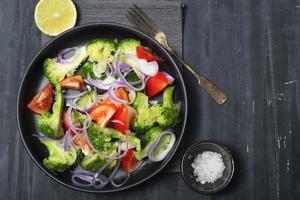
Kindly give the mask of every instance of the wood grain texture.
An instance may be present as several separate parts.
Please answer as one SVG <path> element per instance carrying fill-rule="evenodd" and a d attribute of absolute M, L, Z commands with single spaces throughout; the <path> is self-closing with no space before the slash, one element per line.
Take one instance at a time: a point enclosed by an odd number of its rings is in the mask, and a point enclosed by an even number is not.
<path fill-rule="evenodd" d="M 215 195 L 207 196 L 195 193 L 185 185 L 179 174 L 162 173 L 141 186 L 124 192 L 102 195 L 97 195 L 77 192 L 57 184 L 39 170 L 32 162 L 21 143 L 16 124 L 16 103 L 17 91 L 22 77 L 27 66 L 40 48 L 40 34 L 34 25 L 33 16 L 35 1 L 1 0 L 0 5 L 0 81 L 0 124 L 1 128 L 0 155 L 0 199 L 41 199 L 45 200 L 72 199 L 76 200 L 95 199 L 162 199 L 210 199 L 214 200 L 267 199 L 300 199 L 300 163 L 299 106 L 300 90 L 299 86 L 300 40 L 300 0 L 254 0 L 250 1 L 234 0 L 182 0 L 185 5 L 184 44 L 184 58 L 199 71 L 214 81 L 225 91 L 229 98 L 226 105 L 220 106 L 212 101 L 187 72 L 184 72 L 190 103 L 190 110 L 188 128 L 185 134 L 187 145 L 201 139 L 213 139 L 227 145 L 234 155 L 236 162 L 236 172 L 232 182 L 227 189 Z"/>

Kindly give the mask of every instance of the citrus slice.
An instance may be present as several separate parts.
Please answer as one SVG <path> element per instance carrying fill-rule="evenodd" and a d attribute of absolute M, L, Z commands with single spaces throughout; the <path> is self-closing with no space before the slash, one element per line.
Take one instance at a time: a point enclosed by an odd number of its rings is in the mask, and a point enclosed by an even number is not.
<path fill-rule="evenodd" d="M 39 29 L 44 33 L 47 35 L 51 36 L 55 36 L 73 27 L 75 27 L 74 26 L 76 22 L 77 14 L 75 6 L 71 0 L 40 0 L 36 6 L 34 15 L 36 24 Z"/>

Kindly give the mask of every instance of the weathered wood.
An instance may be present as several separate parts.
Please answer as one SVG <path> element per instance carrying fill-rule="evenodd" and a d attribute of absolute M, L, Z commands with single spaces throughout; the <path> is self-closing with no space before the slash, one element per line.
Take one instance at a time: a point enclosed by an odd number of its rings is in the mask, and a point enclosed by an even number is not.
<path fill-rule="evenodd" d="M 33 14 L 35 1 L 0 0 L 0 81 L 0 114 L 1 137 L 0 144 L 0 183 L 1 181 L 0 199 L 104 199 L 225 199 L 300 199 L 300 175 L 296 170 L 300 168 L 299 104 L 299 76 L 300 16 L 300 2 L 296 0 L 289 1 L 277 0 L 254 0 L 250 1 L 226 0 L 183 0 L 185 7 L 184 42 L 184 58 L 199 71 L 214 81 L 225 91 L 229 98 L 226 105 L 220 106 L 213 102 L 186 71 L 184 73 L 190 101 L 190 110 L 188 128 L 185 135 L 187 145 L 201 139 L 213 139 L 227 145 L 233 153 L 236 161 L 236 172 L 230 186 L 222 192 L 213 196 L 204 196 L 191 191 L 185 184 L 179 174 L 162 173 L 141 186 L 124 192 L 102 195 L 97 195 L 77 192 L 59 185 L 46 176 L 33 163 L 27 154 L 20 140 L 16 125 L 16 97 L 21 78 L 28 64 L 40 48 L 40 33 L 34 25 Z"/>

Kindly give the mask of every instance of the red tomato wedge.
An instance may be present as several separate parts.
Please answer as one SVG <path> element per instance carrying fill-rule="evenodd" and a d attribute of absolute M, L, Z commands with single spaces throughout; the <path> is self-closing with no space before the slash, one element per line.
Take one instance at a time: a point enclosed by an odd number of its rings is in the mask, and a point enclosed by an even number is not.
<path fill-rule="evenodd" d="M 85 89 L 85 87 L 83 79 L 81 75 L 77 75 L 73 76 L 66 78 L 61 81 L 60 82 L 61 87 L 65 89 L 69 89 L 76 90 L 84 91 Z"/>
<path fill-rule="evenodd" d="M 129 102 L 130 100 L 128 93 L 126 89 L 122 87 L 119 87 L 115 92 L 115 93 L 118 98 L 126 101 Z"/>
<path fill-rule="evenodd" d="M 138 46 L 136 49 L 137 56 L 139 59 L 143 59 L 147 61 L 148 62 L 155 61 L 160 64 L 164 63 L 163 62 L 163 59 L 159 57 L 154 54 L 149 50 L 142 46 Z"/>
<path fill-rule="evenodd" d="M 68 131 L 69 127 L 67 120 L 67 112 L 64 112 L 63 117 L 63 124 L 66 131 L 67 129 Z M 71 116 L 70 117 L 71 123 L 74 123 L 75 122 L 75 118 L 73 114 L 73 112 L 71 112 Z"/>
<path fill-rule="evenodd" d="M 52 84 L 48 83 L 43 89 L 37 93 L 29 103 L 27 106 L 28 109 L 37 114 L 41 114 L 50 109 L 53 103 L 54 97 Z"/>
<path fill-rule="evenodd" d="M 146 83 L 146 92 L 149 97 L 153 97 L 154 96 L 160 92 L 171 83 L 169 81 L 168 79 L 164 73 L 159 71 L 155 76 L 149 78 Z"/>
<path fill-rule="evenodd" d="M 91 151 L 91 149 L 85 137 L 85 134 L 81 132 L 77 135 L 79 136 L 75 136 L 75 134 L 71 132 L 71 135 L 74 137 L 73 142 L 76 146 L 77 147 L 82 150 L 82 152 L 86 155 L 88 155 Z"/>
<path fill-rule="evenodd" d="M 129 173 L 133 172 L 134 171 L 141 165 L 142 161 L 137 160 L 134 156 L 134 154 L 133 149 L 128 149 L 127 153 L 126 154 L 122 159 L 121 161 L 121 165 L 124 171 L 128 172 Z"/>
<path fill-rule="evenodd" d="M 107 125 L 109 121 L 113 116 L 117 110 L 119 108 L 110 100 L 105 100 L 98 105 L 90 112 L 90 116 L 92 120 L 93 120 L 99 125 L 103 128 Z"/>
<path fill-rule="evenodd" d="M 130 124 L 134 118 L 136 114 L 135 110 L 131 107 L 127 105 L 123 104 L 121 105 L 120 105 L 118 109 L 114 115 L 112 119 L 113 121 L 113 127 L 118 130 L 124 134 L 126 134 L 126 131 L 129 130 L 130 126 Z"/>

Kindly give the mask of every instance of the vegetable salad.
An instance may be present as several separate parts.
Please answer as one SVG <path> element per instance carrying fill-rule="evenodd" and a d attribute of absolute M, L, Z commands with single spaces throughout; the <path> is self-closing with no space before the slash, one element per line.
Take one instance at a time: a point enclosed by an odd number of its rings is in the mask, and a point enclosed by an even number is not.
<path fill-rule="evenodd" d="M 142 45 L 140 41 L 130 38 L 119 41 L 99 38 L 95 39 L 80 47 L 74 47 L 61 50 L 55 58 L 48 58 L 44 61 L 43 70 L 49 82 L 45 87 L 34 96 L 27 106 L 33 112 L 38 115 L 37 124 L 39 132 L 38 137 L 48 150 L 49 154 L 43 161 L 44 166 L 56 172 L 61 173 L 67 170 L 72 171 L 72 182 L 76 185 L 82 187 L 92 187 L 99 189 L 109 184 L 115 187 L 119 187 L 126 183 L 131 173 L 138 169 L 146 158 L 154 162 L 162 161 L 173 147 L 176 139 L 171 130 L 180 122 L 179 106 L 173 99 L 174 88 L 173 84 L 174 78 L 167 73 L 159 69 L 164 63 L 163 59 L 156 55 L 148 48 Z M 158 96 L 162 96 L 161 101 L 151 99 Z"/>

